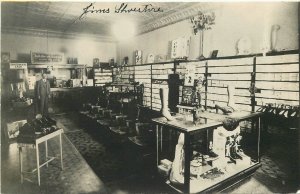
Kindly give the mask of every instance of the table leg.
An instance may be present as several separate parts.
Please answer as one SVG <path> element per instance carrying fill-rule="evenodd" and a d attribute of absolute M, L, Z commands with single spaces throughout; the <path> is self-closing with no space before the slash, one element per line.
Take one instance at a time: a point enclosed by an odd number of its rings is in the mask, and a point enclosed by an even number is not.
<path fill-rule="evenodd" d="M 160 145 L 160 149 L 162 152 L 163 142 L 163 132 L 162 127 L 164 126 L 161 126 L 160 129 L 160 136 L 161 140 Z"/>
<path fill-rule="evenodd" d="M 48 148 L 47 139 L 45 142 L 45 148 L 46 152 L 45 150 L 46 154 L 46 162 L 48 159 Z M 48 163 L 46 165 L 48 168 Z"/>
<path fill-rule="evenodd" d="M 260 135 L 261 137 L 260 131 L 261 133 L 261 117 L 259 116 L 257 120 L 257 127 L 258 141 L 258 151 L 257 152 L 258 162 L 260 162 L 260 137 L 261 139 Z"/>
<path fill-rule="evenodd" d="M 156 141 L 157 155 L 157 167 L 159 164 L 159 126 L 157 123 L 156 128 Z"/>
<path fill-rule="evenodd" d="M 61 133 L 59 139 L 60 137 L 60 154 L 61 166 L 62 171 L 63 169 L 63 161 L 62 148 L 62 135 Z"/>
<path fill-rule="evenodd" d="M 190 135 L 187 133 L 185 133 L 184 136 L 184 156 L 185 162 L 184 167 L 184 193 L 189 193 L 190 191 Z"/>
<path fill-rule="evenodd" d="M 39 148 L 37 143 L 36 145 L 36 156 L 37 168 L 38 180 L 38 184 L 40 187 L 40 172 L 39 157 Z"/>
<path fill-rule="evenodd" d="M 22 147 L 19 147 L 19 158 L 20 168 L 21 180 L 22 185 L 23 183 L 23 167 L 22 152 Z"/>

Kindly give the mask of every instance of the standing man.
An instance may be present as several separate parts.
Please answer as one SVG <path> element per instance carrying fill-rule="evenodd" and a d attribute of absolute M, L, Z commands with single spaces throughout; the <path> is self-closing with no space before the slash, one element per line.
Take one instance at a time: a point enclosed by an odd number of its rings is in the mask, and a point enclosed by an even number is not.
<path fill-rule="evenodd" d="M 45 73 L 42 74 L 42 79 L 38 81 L 37 88 L 37 97 L 38 97 L 40 113 L 44 116 L 47 116 L 48 114 L 48 101 L 50 98 L 50 84 L 48 80 L 47 79 L 47 74 Z"/>

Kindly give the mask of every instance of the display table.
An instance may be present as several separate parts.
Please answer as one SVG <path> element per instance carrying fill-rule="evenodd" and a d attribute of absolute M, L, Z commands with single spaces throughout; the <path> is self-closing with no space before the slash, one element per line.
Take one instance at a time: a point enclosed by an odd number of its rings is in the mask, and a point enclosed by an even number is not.
<path fill-rule="evenodd" d="M 40 187 L 40 168 L 46 165 L 48 168 L 48 163 L 56 159 L 56 157 L 48 156 L 48 143 L 47 141 L 55 137 L 59 136 L 60 156 L 61 169 L 63 170 L 63 165 L 62 146 L 62 137 L 63 129 L 59 129 L 47 135 L 35 139 L 35 143 L 34 144 L 24 143 L 18 143 L 19 152 L 20 168 L 21 179 L 21 183 L 23 183 L 23 174 L 30 173 L 34 173 L 36 170 L 37 172 L 38 180 L 38 184 Z M 22 151 L 23 146 L 24 147 L 31 147 L 36 149 L 36 168 L 31 171 L 32 172 L 27 172 L 23 171 Z M 39 144 L 43 143 L 44 142 L 45 142 L 46 160 L 47 161 L 42 164 L 40 164 L 39 149 Z"/>
<path fill-rule="evenodd" d="M 184 133 L 184 144 L 183 148 L 184 152 L 184 170 L 183 174 L 184 180 L 183 184 L 172 184 L 166 175 L 166 183 L 179 192 L 184 193 L 188 193 L 211 192 L 217 190 L 223 189 L 237 182 L 253 173 L 260 165 L 259 153 L 260 135 L 260 123 L 261 113 L 241 112 L 235 112 L 230 115 L 223 115 L 214 113 L 204 112 L 201 115 L 200 123 L 196 125 L 191 121 L 187 120 L 185 116 L 178 114 L 174 116 L 175 120 L 169 121 L 164 117 L 152 119 L 156 126 L 157 148 L 157 166 L 159 171 L 161 168 L 160 162 L 165 159 L 173 162 L 174 157 L 167 158 L 167 154 L 163 153 L 168 146 L 169 145 L 163 146 L 170 141 L 169 136 L 163 138 L 163 134 L 166 132 Z M 246 145 L 247 154 L 251 155 L 251 157 L 245 156 L 248 160 L 237 160 L 236 163 L 228 163 L 222 175 L 219 175 L 215 178 L 206 178 L 210 175 L 214 175 L 212 173 L 218 165 L 214 162 L 210 161 L 210 165 L 205 164 L 204 166 L 194 167 L 195 169 L 191 169 L 193 153 L 195 152 L 191 146 L 191 137 L 197 134 L 204 134 L 211 130 L 212 132 L 223 125 L 222 121 L 228 117 L 234 118 L 240 121 L 251 120 L 251 122 L 255 122 L 256 129 L 254 133 L 255 138 L 255 142 L 252 141 L 249 150 Z M 191 172 L 194 170 L 203 172 L 192 178 Z M 249 162 L 245 166 L 245 161 Z M 165 158 L 161 158 L 163 154 Z"/>

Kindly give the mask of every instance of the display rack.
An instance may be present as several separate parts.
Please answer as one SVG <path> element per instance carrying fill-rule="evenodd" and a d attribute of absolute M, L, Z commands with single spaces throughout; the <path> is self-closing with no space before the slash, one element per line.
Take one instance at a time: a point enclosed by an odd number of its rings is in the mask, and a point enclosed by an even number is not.
<path fill-rule="evenodd" d="M 188 65 L 196 66 L 196 76 L 203 76 L 207 81 L 204 93 L 201 94 L 204 101 L 202 104 L 206 107 L 214 107 L 214 104 L 225 105 L 228 99 L 227 94 L 227 85 L 236 85 L 235 96 L 236 102 L 240 110 L 249 111 L 257 110 L 259 107 L 268 103 L 284 104 L 294 106 L 299 105 L 299 56 L 295 50 L 291 52 L 279 53 L 276 55 L 271 53 L 266 56 L 262 56 L 262 54 L 257 54 L 241 56 L 237 56 L 219 57 L 215 59 L 210 59 L 178 61 L 173 61 L 135 65 L 131 67 L 134 67 L 135 80 L 141 80 L 146 84 L 147 92 L 145 92 L 144 97 L 151 101 L 149 105 L 145 105 L 155 110 L 160 110 L 160 105 L 159 94 L 158 92 L 160 87 L 167 87 L 166 80 L 168 74 L 176 73 L 180 75 L 180 79 L 182 79 Z M 252 95 L 249 90 L 252 86 L 258 90 Z M 180 87 L 179 98 L 180 102 L 181 96 L 182 87 Z"/>
<path fill-rule="evenodd" d="M 299 54 L 290 54 L 288 55 L 283 55 L 260 57 L 256 57 L 256 87 L 261 89 L 261 93 L 256 93 L 256 102 L 257 100 L 256 108 L 267 103 L 285 104 L 288 105 L 295 106 L 299 105 Z"/>
<path fill-rule="evenodd" d="M 208 66 L 208 72 L 209 76 L 207 78 L 208 82 L 207 101 L 207 105 L 213 108 L 215 103 L 221 106 L 226 106 L 228 101 L 227 88 L 228 85 L 233 85 L 235 88 L 235 96 L 236 104 L 238 104 L 240 110 L 251 111 L 251 102 L 249 89 L 251 84 L 251 75 L 253 71 L 253 63 L 254 57 L 249 57 L 245 58 L 228 59 L 218 60 L 207 60 Z"/>
<path fill-rule="evenodd" d="M 110 69 L 104 69 L 95 67 L 93 68 L 94 72 L 94 86 L 102 86 L 106 84 L 107 83 L 111 83 L 113 81 L 112 78 L 112 70 Z"/>
<path fill-rule="evenodd" d="M 164 64 L 153 64 L 152 67 L 152 72 L 151 76 L 152 84 L 152 91 L 151 89 L 152 97 L 151 95 L 152 103 L 152 109 L 157 111 L 161 109 L 161 103 L 159 91 L 160 88 L 168 88 L 168 75 L 174 73 L 174 64 L 172 63 L 168 63 Z"/>
<path fill-rule="evenodd" d="M 144 84 L 143 104 L 144 106 L 151 107 L 152 102 L 151 99 L 152 94 L 151 89 L 152 91 L 151 78 L 151 67 L 153 67 L 149 65 L 147 66 L 135 66 L 134 71 L 135 81 L 140 83 Z"/>

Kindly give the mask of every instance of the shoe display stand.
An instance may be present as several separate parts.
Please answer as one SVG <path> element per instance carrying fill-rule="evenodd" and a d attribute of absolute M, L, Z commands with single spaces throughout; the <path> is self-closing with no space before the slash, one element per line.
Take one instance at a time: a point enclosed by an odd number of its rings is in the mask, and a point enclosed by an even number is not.
<path fill-rule="evenodd" d="M 250 142 L 248 137 L 241 137 L 245 140 L 233 154 L 233 147 L 230 147 L 230 152 L 226 151 L 225 145 L 232 145 L 227 143 L 225 136 L 224 140 L 223 150 L 217 154 L 208 152 L 203 153 L 195 148 L 195 140 L 198 140 L 199 135 L 214 133 L 213 138 L 219 137 L 214 134 L 221 134 L 219 129 L 224 129 L 227 140 L 235 134 L 222 128 L 223 124 L 221 120 L 225 119 L 225 115 L 207 112 L 203 112 L 201 116 L 201 121 L 195 125 L 193 121 L 187 120 L 184 115 L 178 114 L 174 116 L 174 120 L 170 121 L 163 117 L 151 120 L 156 124 L 157 154 L 157 163 L 158 171 L 164 181 L 172 188 L 181 193 L 194 193 L 220 191 L 233 185 L 243 179 L 251 175 L 256 169 L 260 167 L 260 153 L 259 149 L 260 141 L 260 131 L 261 113 L 247 112 L 236 112 L 229 116 L 236 119 L 240 122 L 246 120 L 250 120 L 256 125 L 255 129 L 251 135 L 252 139 Z M 173 159 L 175 158 L 174 153 L 165 153 L 170 151 L 170 142 L 175 142 L 170 139 L 170 133 L 179 133 L 183 134 L 183 156 L 182 162 L 184 162 L 181 172 L 182 174 L 183 182 L 175 183 L 171 181 L 170 173 Z M 219 147 L 220 140 L 216 139 L 214 147 Z M 208 139 L 201 144 L 212 144 Z M 210 145 L 204 145 L 204 147 L 210 147 Z M 248 147 L 246 142 L 250 143 Z M 240 157 L 234 157 L 238 155 Z"/>

